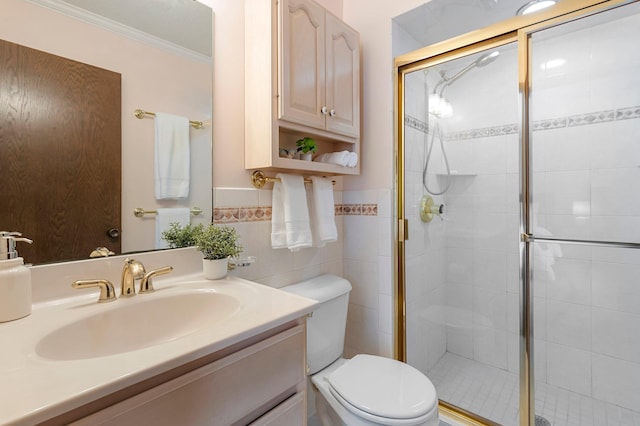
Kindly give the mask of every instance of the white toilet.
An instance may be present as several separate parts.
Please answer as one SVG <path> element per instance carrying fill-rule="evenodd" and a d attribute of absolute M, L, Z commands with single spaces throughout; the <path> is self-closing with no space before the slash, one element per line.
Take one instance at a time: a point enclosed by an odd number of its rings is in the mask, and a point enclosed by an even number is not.
<path fill-rule="evenodd" d="M 404 363 L 392 359 L 369 355 L 358 355 L 350 359 L 340 358 L 343 353 L 349 293 L 352 287 L 347 280 L 333 275 L 322 275 L 315 278 L 280 289 L 316 300 L 320 303 L 307 320 L 307 360 L 312 382 L 318 390 L 315 400 L 317 415 L 323 426 L 345 425 L 350 426 L 378 425 L 399 426 L 439 426 L 438 401 L 435 388 L 428 378 L 416 369 Z"/>

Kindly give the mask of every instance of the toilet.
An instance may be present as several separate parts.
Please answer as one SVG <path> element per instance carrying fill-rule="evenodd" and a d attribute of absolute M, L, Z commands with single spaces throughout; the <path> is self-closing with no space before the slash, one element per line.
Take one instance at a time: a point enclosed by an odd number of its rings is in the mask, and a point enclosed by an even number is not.
<path fill-rule="evenodd" d="M 315 300 L 320 302 L 307 321 L 307 360 L 310 379 L 314 386 L 316 413 L 323 426 L 369 426 L 373 425 L 404 426 L 439 426 L 437 393 L 431 381 L 421 372 L 405 363 L 385 357 L 361 354 L 349 359 L 342 358 L 344 343 L 350 285 L 347 280 L 333 275 L 322 275 L 302 282 L 281 288 L 282 290 Z"/>

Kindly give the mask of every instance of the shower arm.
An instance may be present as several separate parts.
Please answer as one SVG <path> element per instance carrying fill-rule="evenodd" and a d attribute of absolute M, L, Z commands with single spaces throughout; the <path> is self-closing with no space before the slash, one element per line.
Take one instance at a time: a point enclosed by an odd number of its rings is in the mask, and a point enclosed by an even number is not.
<path fill-rule="evenodd" d="M 443 78 L 435 85 L 433 93 L 436 94 L 439 86 L 443 85 L 438 95 L 443 97 L 444 90 L 458 79 L 468 72 L 468 71 L 477 66 L 477 62 L 472 62 L 466 66 L 458 72 L 452 77 L 447 77 L 446 73 L 441 74 Z"/>

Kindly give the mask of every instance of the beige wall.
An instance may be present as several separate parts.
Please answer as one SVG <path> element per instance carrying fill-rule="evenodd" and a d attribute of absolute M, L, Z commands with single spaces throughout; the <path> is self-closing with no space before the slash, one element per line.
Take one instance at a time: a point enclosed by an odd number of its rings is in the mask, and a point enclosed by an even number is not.
<path fill-rule="evenodd" d="M 201 130 L 191 130 L 192 162 L 192 176 L 190 196 L 188 200 L 177 202 L 156 202 L 153 189 L 154 163 L 153 147 L 154 141 L 154 124 L 152 119 L 139 120 L 132 115 L 135 108 L 176 114 L 199 120 L 209 120 L 211 112 L 211 63 L 172 53 L 99 28 L 24 0 L 3 0 L 0 4 L 0 38 L 12 42 L 117 72 L 122 75 L 122 156 L 123 160 L 122 183 L 122 248 L 124 252 L 154 248 L 155 222 L 152 216 L 141 219 L 133 216 L 133 208 L 138 207 L 150 210 L 160 207 L 187 206 L 198 205 L 206 211 L 198 220 L 209 221 L 211 217 L 210 144 L 211 127 Z"/>
<path fill-rule="evenodd" d="M 350 178 L 344 180 L 345 189 L 366 189 L 393 188 L 394 152 L 394 125 L 393 84 L 394 80 L 392 50 L 392 18 L 425 3 L 423 0 L 397 0 L 393 1 L 377 0 L 344 0 L 343 19 L 350 25 L 360 32 L 363 56 L 362 133 L 362 150 L 361 176 Z"/>

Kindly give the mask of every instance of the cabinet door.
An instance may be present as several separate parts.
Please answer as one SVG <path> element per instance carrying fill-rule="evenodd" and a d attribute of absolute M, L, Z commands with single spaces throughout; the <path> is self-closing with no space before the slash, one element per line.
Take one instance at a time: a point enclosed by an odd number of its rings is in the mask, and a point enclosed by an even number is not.
<path fill-rule="evenodd" d="M 325 98 L 325 26 L 324 21 L 326 12 L 320 6 L 308 0 L 282 0 L 281 4 L 280 15 L 282 31 L 280 35 L 280 87 L 279 118 L 285 120 L 321 129 L 325 128 L 325 116 L 322 111 Z"/>
<path fill-rule="evenodd" d="M 329 112 L 326 121 L 326 129 L 333 132 L 358 137 L 360 132 L 360 61 L 359 34 L 332 15 L 327 13 L 325 18 L 326 28 L 325 44 L 326 54 L 326 102 Z"/>

